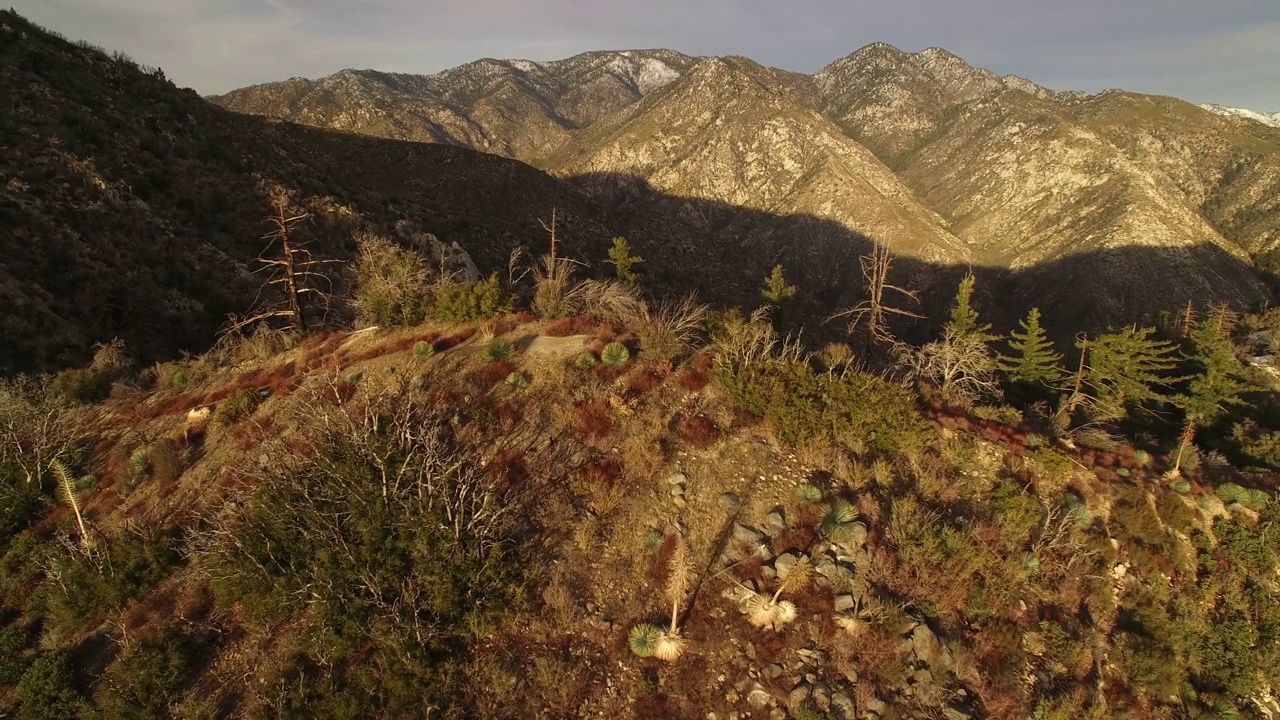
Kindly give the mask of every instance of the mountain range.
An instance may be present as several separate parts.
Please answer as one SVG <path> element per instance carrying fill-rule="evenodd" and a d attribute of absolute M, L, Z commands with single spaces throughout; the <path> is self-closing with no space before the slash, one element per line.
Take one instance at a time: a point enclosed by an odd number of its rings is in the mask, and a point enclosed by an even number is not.
<path fill-rule="evenodd" d="M 771 222 L 714 221 L 685 211 L 686 227 L 665 230 L 696 243 L 728 245 L 757 266 L 777 261 L 795 270 L 818 296 L 841 303 L 857 293 L 855 256 L 866 249 L 849 237 L 883 242 L 898 256 L 937 265 L 985 268 L 997 282 L 990 290 L 1011 308 L 1043 303 L 1084 326 L 1131 321 L 1189 302 L 1248 305 L 1271 297 L 1264 280 L 1280 245 L 1280 130 L 1171 98 L 1124 92 L 1054 92 L 1022 77 L 996 75 L 937 47 L 914 54 L 877 42 L 806 76 L 763 66 L 744 58 L 695 58 L 664 50 L 589 53 L 550 63 L 483 60 L 426 77 L 348 70 L 316 81 L 298 79 L 234 91 L 211 101 L 235 110 L 383 137 L 461 145 L 522 160 L 564 179 L 596 178 L 580 186 L 599 197 L 626 180 L 699 207 L 707 202 L 786 217 L 819 219 L 826 232 L 783 235 Z"/>
<path fill-rule="evenodd" d="M 715 304 L 756 306 L 764 276 L 778 263 L 800 289 L 791 316 L 816 337 L 841 335 L 829 316 L 864 299 L 859 260 L 875 241 L 895 254 L 894 283 L 920 292 L 919 312 L 932 318 L 901 330 L 914 340 L 934 333 L 963 272 L 979 275 L 977 307 L 1004 330 L 1035 305 L 1060 338 L 1121 323 L 1151 322 L 1188 304 L 1248 307 L 1272 301 L 1271 271 L 1280 264 L 1280 129 L 1212 112 L 1178 99 L 1115 91 L 1094 95 L 1052 91 L 1023 78 L 996 75 L 937 48 L 909 54 L 886 44 L 869 45 L 809 76 L 736 57 L 692 57 L 669 50 L 593 52 L 554 62 L 482 60 L 429 76 L 346 70 L 319 80 L 291 79 L 204 99 L 173 86 L 160 71 L 44 31 L 11 12 L 0 15 L 1 84 L 14 109 L 0 120 L 3 184 L 0 291 L 6 310 L 3 371 L 60 367 L 85 360 L 88 347 L 120 336 L 144 361 L 207 347 L 229 314 L 246 310 L 261 279 L 252 274 L 274 193 L 285 192 L 309 217 L 305 233 L 319 256 L 344 262 L 354 256 L 356 232 L 382 233 L 407 243 L 425 233 L 467 249 L 484 272 L 506 271 L 513 250 L 534 258 L 546 251 L 544 224 L 556 213 L 565 250 L 603 274 L 610 237 L 625 236 L 645 260 L 644 287 L 661 298 L 693 292 Z"/>

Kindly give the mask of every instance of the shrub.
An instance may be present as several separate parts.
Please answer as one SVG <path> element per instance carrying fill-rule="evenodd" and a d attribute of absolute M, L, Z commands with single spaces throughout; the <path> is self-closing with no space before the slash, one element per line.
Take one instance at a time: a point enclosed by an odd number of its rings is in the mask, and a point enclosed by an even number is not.
<path fill-rule="evenodd" d="M 179 639 L 166 638 L 162 640 L 145 640 L 110 666 L 94 695 L 94 702 L 102 719 L 147 718 L 162 720 L 171 716 L 170 707 L 177 699 L 180 690 L 191 674 L 191 664 Z"/>
<path fill-rule="evenodd" d="M 719 438 L 720 432 L 712 420 L 702 415 L 691 415 L 684 418 L 680 426 L 680 435 L 697 448 L 706 448 L 715 444 Z"/>
<path fill-rule="evenodd" d="M 507 386 L 514 390 L 520 390 L 526 388 L 529 383 L 528 377 L 522 372 L 517 371 L 509 373 L 505 381 Z"/>
<path fill-rule="evenodd" d="M 27 635 L 15 627 L 0 628 L 0 687 L 12 686 L 19 682 L 27 667 L 23 657 L 23 653 L 27 645 Z"/>
<path fill-rule="evenodd" d="M 459 323 L 489 318 L 510 313 L 513 309 L 513 300 L 502 291 L 496 274 L 492 274 L 488 279 L 473 283 L 447 284 L 441 287 L 437 295 L 433 316 L 442 321 Z"/>
<path fill-rule="evenodd" d="M 618 342 L 611 342 L 605 346 L 601 352 L 601 361 L 605 364 L 612 367 L 620 367 L 626 364 L 630 359 L 630 352 L 626 346 Z"/>
<path fill-rule="evenodd" d="M 70 632 L 87 622 L 97 622 L 107 611 L 120 609 L 129 601 L 140 596 L 165 577 L 169 570 L 179 559 L 176 538 L 170 534 L 151 529 L 140 533 L 130 532 L 107 542 L 107 555 L 101 562 L 82 556 L 63 559 L 60 568 L 62 582 L 44 586 L 46 606 L 60 631 Z"/>
<path fill-rule="evenodd" d="M 64 370 L 55 375 L 50 384 L 49 391 L 57 396 L 73 402 L 88 404 L 99 402 L 108 396 L 110 389 L 111 382 L 109 378 L 88 368 Z"/>
<path fill-rule="evenodd" d="M 424 258 L 416 252 L 403 248 L 384 238 L 368 235 L 358 237 L 358 254 L 355 264 L 355 286 L 352 299 L 358 325 L 395 326 L 416 325 L 425 319 L 431 306 L 431 273 Z"/>
<path fill-rule="evenodd" d="M 435 355 L 435 350 L 434 343 L 427 341 L 420 341 L 415 343 L 412 350 L 413 356 L 417 359 L 425 359 Z"/>
<path fill-rule="evenodd" d="M 589 352 L 584 352 L 575 357 L 573 363 L 575 368 L 582 370 L 589 370 L 595 367 L 599 362 L 595 356 Z"/>
<path fill-rule="evenodd" d="M 64 653 L 55 652 L 46 654 L 36 659 L 23 675 L 17 686 L 16 694 L 19 704 L 17 715 L 18 720 L 73 720 L 78 717 L 83 698 L 76 689 L 73 681 L 70 661 Z"/>
<path fill-rule="evenodd" d="M 486 358 L 492 362 L 510 362 L 515 356 L 516 352 L 515 347 L 511 341 L 504 338 L 499 337 L 493 339 L 488 345 L 486 349 Z"/>
<path fill-rule="evenodd" d="M 187 461 L 185 453 L 175 440 L 171 438 L 162 438 L 151 445 L 146 452 L 154 478 L 158 483 L 169 483 L 178 479 L 185 470 Z"/>
<path fill-rule="evenodd" d="M 214 413 L 213 420 L 217 423 L 224 426 L 231 425 L 251 416 L 260 403 L 261 398 L 256 390 L 248 388 L 241 388 L 217 404 Z"/>

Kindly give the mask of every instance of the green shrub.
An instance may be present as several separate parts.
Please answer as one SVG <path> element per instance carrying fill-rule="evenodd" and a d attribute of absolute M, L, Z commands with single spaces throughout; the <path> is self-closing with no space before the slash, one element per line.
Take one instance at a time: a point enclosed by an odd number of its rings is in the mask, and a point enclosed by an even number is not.
<path fill-rule="evenodd" d="M 589 370 L 599 364 L 598 360 L 591 352 L 584 352 L 575 357 L 573 363 L 574 367 L 580 370 Z"/>
<path fill-rule="evenodd" d="M 1237 484 L 1228 482 L 1221 485 L 1216 489 L 1217 495 L 1225 502 L 1229 504 L 1237 503 L 1243 505 L 1247 503 L 1249 499 L 1249 495 L 1248 490 Z"/>
<path fill-rule="evenodd" d="M 605 364 L 612 367 L 620 367 L 626 364 L 630 359 L 630 352 L 624 344 L 617 342 L 611 342 L 605 346 L 601 352 L 601 361 Z"/>
<path fill-rule="evenodd" d="M 243 388 L 236 391 L 217 404 L 213 417 L 214 422 L 224 426 L 228 426 L 250 417 L 262 401 L 257 391 L 249 388 Z"/>
<path fill-rule="evenodd" d="M 108 397 L 111 382 L 110 378 L 103 374 L 88 368 L 77 368 L 60 371 L 52 380 L 49 387 L 49 391 L 57 396 L 72 402 L 87 404 L 99 402 Z"/>
<path fill-rule="evenodd" d="M 26 634 L 15 627 L 2 627 L 0 631 L 0 687 L 8 687 L 13 686 L 19 682 L 27 668 L 23 655 L 28 643 Z"/>
<path fill-rule="evenodd" d="M 442 321 L 459 323 L 505 315 L 513 311 L 514 304 L 511 298 L 502 291 L 496 274 L 492 274 L 488 279 L 473 283 L 446 285 L 439 290 L 432 316 Z"/>
<path fill-rule="evenodd" d="M 802 504 L 812 504 L 820 501 L 823 496 L 822 490 L 816 486 L 810 483 L 803 483 L 796 488 L 795 495 L 798 502 Z"/>
<path fill-rule="evenodd" d="M 42 589 L 45 605 L 57 629 L 63 632 L 72 632 L 86 623 L 99 621 L 107 612 L 120 609 L 128 602 L 142 595 L 167 575 L 170 569 L 179 559 L 176 538 L 171 534 L 152 529 L 142 532 L 128 532 L 106 542 L 106 557 L 90 558 L 78 555 L 60 560 L 60 582 L 47 584 Z"/>
<path fill-rule="evenodd" d="M 185 653 L 182 638 L 146 639 L 110 666 L 93 697 L 98 717 L 104 720 L 143 718 L 162 720 L 171 716 L 170 707 L 178 698 L 179 692 L 191 675 L 191 664 Z"/>
<path fill-rule="evenodd" d="M 73 681 L 70 661 L 64 653 L 54 652 L 43 655 L 35 660 L 23 675 L 17 686 L 18 711 L 16 717 L 20 720 L 73 720 L 79 716 L 83 700 Z"/>
<path fill-rule="evenodd" d="M 513 390 L 520 390 L 526 388 L 529 383 L 528 377 L 522 372 L 516 371 L 509 374 L 505 380 L 505 384 Z"/>
<path fill-rule="evenodd" d="M 515 347 L 511 341 L 505 338 L 495 337 L 488 345 L 485 353 L 488 360 L 492 362 L 503 362 L 512 360 L 515 356 L 516 352 Z"/>
<path fill-rule="evenodd" d="M 914 396 L 909 390 L 873 374 L 854 371 L 816 374 L 806 362 L 793 360 L 769 360 L 732 365 L 721 363 L 714 372 L 717 383 L 735 405 L 752 414 L 768 419 L 782 440 L 795 447 L 825 437 L 854 451 L 883 455 L 892 455 L 923 449 L 933 436 L 916 408 Z"/>
<path fill-rule="evenodd" d="M 189 381 L 187 373 L 183 370 L 178 370 L 172 374 L 169 380 L 169 387 L 176 390 L 180 390 L 186 387 Z"/>
<path fill-rule="evenodd" d="M 415 358 L 420 360 L 428 358 L 435 354 L 435 348 L 434 343 L 427 341 L 420 341 L 414 344 L 412 351 Z"/>

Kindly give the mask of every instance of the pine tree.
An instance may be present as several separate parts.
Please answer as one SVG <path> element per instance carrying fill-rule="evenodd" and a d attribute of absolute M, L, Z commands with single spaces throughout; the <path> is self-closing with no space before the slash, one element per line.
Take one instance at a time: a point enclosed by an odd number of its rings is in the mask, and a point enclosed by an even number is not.
<path fill-rule="evenodd" d="M 1120 420 L 1127 415 L 1130 406 L 1139 407 L 1145 404 L 1169 399 L 1163 388 L 1180 380 L 1169 375 L 1179 364 L 1173 343 L 1154 338 L 1155 328 L 1131 327 L 1103 335 L 1090 343 L 1084 380 L 1094 395 L 1093 409 L 1100 420 Z"/>
<path fill-rule="evenodd" d="M 1019 322 L 1021 333 L 1017 330 L 1011 332 L 1008 344 L 1013 355 L 1002 358 L 1002 366 L 1011 382 L 1032 385 L 1040 385 L 1052 388 L 1057 386 L 1063 379 L 1065 375 L 1061 365 L 1063 355 L 1057 352 L 1040 324 L 1040 311 L 1036 308 L 1032 308 L 1025 319 Z"/>
<path fill-rule="evenodd" d="M 631 250 L 625 238 L 616 237 L 612 239 L 612 246 L 608 253 L 611 263 L 615 265 L 617 279 L 628 284 L 634 284 L 638 278 L 634 269 L 634 265 L 645 262 L 642 257 L 631 255 Z"/>
<path fill-rule="evenodd" d="M 1243 403 L 1242 395 L 1251 387 L 1241 378 L 1245 369 L 1236 354 L 1228 332 L 1229 325 L 1217 318 L 1211 318 L 1194 327 L 1189 333 L 1190 353 L 1184 356 L 1193 373 L 1186 387 L 1186 392 L 1173 398 L 1186 415 L 1174 469 L 1174 475 L 1179 471 L 1183 455 L 1193 440 L 1198 429 L 1218 421 L 1231 406 Z"/>
<path fill-rule="evenodd" d="M 951 316 L 946 326 L 948 332 L 957 337 L 975 337 L 984 342 L 995 340 L 997 336 L 991 333 L 991 325 L 980 322 L 977 311 L 973 308 L 971 302 L 972 294 L 976 284 L 976 278 L 972 273 L 968 273 L 960 282 L 957 292 L 955 303 L 952 309 Z"/>
<path fill-rule="evenodd" d="M 794 297 L 797 291 L 795 287 L 787 284 L 783 272 L 783 268 L 780 264 L 774 266 L 770 275 L 766 280 L 764 289 L 761 294 L 765 299 L 774 304 L 779 304 Z"/>

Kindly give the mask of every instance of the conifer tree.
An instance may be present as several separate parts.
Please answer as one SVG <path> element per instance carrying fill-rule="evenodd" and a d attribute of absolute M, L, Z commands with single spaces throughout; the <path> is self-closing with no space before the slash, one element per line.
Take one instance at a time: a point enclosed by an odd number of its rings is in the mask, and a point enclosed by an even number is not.
<path fill-rule="evenodd" d="M 991 325 L 980 322 L 977 311 L 972 307 L 971 300 L 976 281 L 975 276 L 970 272 L 960 281 L 955 302 L 946 328 L 949 333 L 958 337 L 975 337 L 984 342 L 989 342 L 997 337 L 991 333 Z"/>
<path fill-rule="evenodd" d="M 1127 414 L 1130 406 L 1141 407 L 1145 404 L 1169 399 L 1163 388 L 1180 379 L 1169 375 L 1179 365 L 1173 343 L 1154 338 L 1155 328 L 1137 328 L 1136 326 L 1105 334 L 1090 342 L 1084 381 L 1090 388 L 1094 397 L 1093 410 L 1098 419 L 1110 421 L 1123 419 Z"/>
<path fill-rule="evenodd" d="M 779 304 L 794 297 L 797 291 L 795 287 L 787 284 L 783 272 L 783 267 L 779 264 L 773 267 L 770 276 L 766 279 L 765 288 L 761 293 L 764 298 L 775 305 Z"/>
<path fill-rule="evenodd" d="M 1013 354 L 1002 359 L 1002 366 L 1011 382 L 1032 385 L 1041 385 L 1052 388 L 1057 386 L 1065 376 L 1061 366 L 1062 354 L 1057 352 L 1040 324 L 1040 311 L 1036 308 L 1032 308 L 1025 319 L 1019 322 L 1021 333 L 1017 330 L 1011 332 L 1008 344 Z"/>
<path fill-rule="evenodd" d="M 615 265 L 617 280 L 629 284 L 635 284 L 637 277 L 634 266 L 645 261 L 642 257 L 631 255 L 631 250 L 625 238 L 616 236 L 612 241 L 612 246 L 608 253 L 611 263 Z"/>
<path fill-rule="evenodd" d="M 1189 334 L 1190 353 L 1185 355 L 1193 373 L 1186 387 L 1186 392 L 1176 397 L 1175 401 L 1186 413 L 1173 474 L 1178 473 L 1185 452 L 1193 440 L 1198 429 L 1215 422 L 1223 416 L 1231 406 L 1242 404 L 1242 396 L 1250 387 L 1242 378 L 1244 368 L 1236 354 L 1225 323 L 1211 318 L 1194 327 Z"/>

